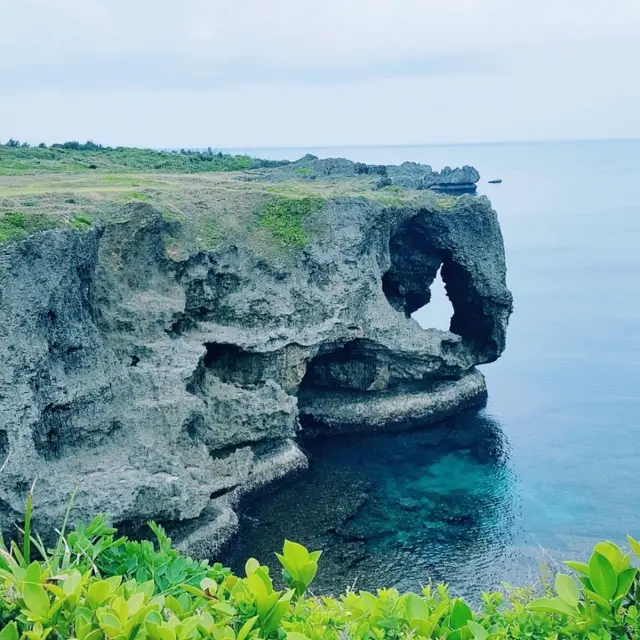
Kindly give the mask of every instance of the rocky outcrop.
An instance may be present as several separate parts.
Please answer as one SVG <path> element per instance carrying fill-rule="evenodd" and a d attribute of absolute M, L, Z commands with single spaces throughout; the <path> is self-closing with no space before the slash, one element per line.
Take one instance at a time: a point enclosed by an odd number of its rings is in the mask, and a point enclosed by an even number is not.
<path fill-rule="evenodd" d="M 432 195 L 399 206 L 361 197 L 332 197 L 307 222 L 319 231 L 310 244 L 286 260 L 265 261 L 244 246 L 226 245 L 179 260 L 168 258 L 165 244 L 172 226 L 148 205 L 141 204 L 124 220 L 88 232 L 52 230 L 0 248 L 0 455 L 4 463 L 0 479 L 0 524 L 4 530 L 21 517 L 25 496 L 34 479 L 40 530 L 58 526 L 74 488 L 78 487 L 73 516 L 86 517 L 104 511 L 130 530 L 149 519 L 165 522 L 185 547 L 205 555 L 219 546 L 238 526 L 234 509 L 242 496 L 278 478 L 305 468 L 308 461 L 295 442 L 301 429 L 313 433 L 426 424 L 483 400 L 486 385 L 475 366 L 495 360 L 503 350 L 512 299 L 506 287 L 503 245 L 497 218 L 487 199 L 465 196 L 440 200 Z M 440 267 L 454 310 L 450 331 L 423 330 L 410 315 L 429 301 L 429 289 Z"/>
<path fill-rule="evenodd" d="M 348 178 L 355 176 L 377 177 L 376 184 L 377 188 L 392 187 L 421 190 L 428 190 L 458 194 L 475 192 L 480 176 L 475 168 L 468 166 L 452 169 L 446 166 L 441 172 L 433 171 L 431 166 L 413 162 L 405 162 L 400 165 L 373 165 L 351 161 L 343 158 L 330 158 L 322 159 L 309 154 L 299 160 L 282 167 L 277 171 L 263 172 L 259 175 L 275 181 L 306 179 L 305 180 Z"/>

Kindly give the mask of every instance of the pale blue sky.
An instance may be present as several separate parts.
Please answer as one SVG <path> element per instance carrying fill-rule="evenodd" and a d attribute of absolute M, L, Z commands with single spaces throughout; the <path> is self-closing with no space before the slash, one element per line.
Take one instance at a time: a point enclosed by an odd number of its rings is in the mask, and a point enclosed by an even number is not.
<path fill-rule="evenodd" d="M 640 0 L 0 0 L 0 140 L 11 136 L 32 142 L 91 138 L 110 145 L 244 147 L 438 143 L 571 138 L 640 137 L 640 86 L 637 81 L 640 56 Z"/>

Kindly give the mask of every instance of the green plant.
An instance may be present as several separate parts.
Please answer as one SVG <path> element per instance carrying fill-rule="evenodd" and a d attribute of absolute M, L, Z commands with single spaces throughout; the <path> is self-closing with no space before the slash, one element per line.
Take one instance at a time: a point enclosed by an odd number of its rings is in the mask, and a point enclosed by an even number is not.
<path fill-rule="evenodd" d="M 253 168 L 276 166 L 287 162 L 263 160 L 240 155 L 204 153 L 186 150 L 180 153 L 148 149 L 128 148 L 123 147 L 112 148 L 89 142 L 82 144 L 75 141 L 31 148 L 12 140 L 4 145 L 0 145 L 0 175 L 16 175 L 65 172 L 86 173 L 95 170 L 112 173 L 141 173 L 150 172 L 177 173 L 196 173 L 226 171 L 241 171 Z M 115 181 L 127 185 L 126 179 Z"/>
<path fill-rule="evenodd" d="M 123 195 L 124 198 L 128 200 L 147 201 L 152 200 L 152 196 L 149 194 L 138 192 L 128 192 Z"/>
<path fill-rule="evenodd" d="M 25 237 L 29 234 L 38 231 L 50 229 L 58 226 L 54 219 L 45 215 L 33 212 L 11 212 L 0 215 L 0 243 Z"/>
<path fill-rule="evenodd" d="M 245 577 L 238 577 L 220 566 L 192 560 L 177 552 L 162 527 L 150 524 L 156 541 L 135 542 L 119 536 L 101 515 L 87 525 L 79 523 L 66 535 L 69 508 L 56 546 L 48 551 L 31 528 L 32 501 L 27 501 L 23 544 L 0 548 L 0 640 L 278 640 L 417 640 L 425 637 L 441 640 L 610 640 L 639 638 L 640 628 L 638 571 L 632 564 L 632 557 L 610 541 L 597 544 L 587 563 L 567 562 L 579 575 L 579 581 L 566 574 L 556 575 L 554 593 L 536 599 L 532 588 L 507 589 L 507 593 L 483 593 L 482 606 L 474 610 L 463 599 L 452 597 L 446 585 L 428 585 L 419 593 L 401 593 L 395 589 L 381 589 L 374 593 L 347 591 L 338 598 L 310 596 L 309 587 L 317 571 L 320 551 L 311 552 L 296 542 L 285 541 L 282 553 L 276 554 L 282 566 L 286 589 L 276 590 L 268 568 L 252 558 L 245 564 Z M 640 557 L 640 543 L 629 537 L 632 552 Z"/>
<path fill-rule="evenodd" d="M 310 238 L 302 226 L 303 219 L 313 213 L 322 209 L 324 205 L 324 199 L 317 197 L 294 197 L 288 198 L 278 197 L 265 205 L 259 215 L 259 224 L 270 229 L 275 237 L 279 239 L 287 245 L 301 247 L 307 244 Z"/>
<path fill-rule="evenodd" d="M 71 221 L 71 225 L 75 228 L 82 230 L 86 230 L 86 229 L 91 227 L 93 222 L 91 216 L 87 215 L 76 215 Z"/>
<path fill-rule="evenodd" d="M 317 551 L 309 553 L 305 547 L 297 543 L 285 540 L 282 554 L 275 554 L 283 568 L 283 578 L 286 584 L 295 591 L 298 597 L 303 595 L 317 574 L 318 566 L 318 561 L 321 555 L 322 551 Z"/>

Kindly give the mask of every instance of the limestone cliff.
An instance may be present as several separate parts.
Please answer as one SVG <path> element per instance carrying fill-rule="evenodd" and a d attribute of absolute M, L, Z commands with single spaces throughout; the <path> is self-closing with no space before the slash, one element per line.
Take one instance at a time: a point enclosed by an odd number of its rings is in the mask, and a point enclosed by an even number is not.
<path fill-rule="evenodd" d="M 475 366 L 495 360 L 503 350 L 512 301 L 505 282 L 504 248 L 497 218 L 487 198 L 467 196 L 441 198 L 423 189 L 404 199 L 392 194 L 383 198 L 331 192 L 303 224 L 312 231 L 310 243 L 281 259 L 266 259 L 244 244 L 226 242 L 213 249 L 180 255 L 168 249 L 179 225 L 146 203 L 130 207 L 127 214 L 88 231 L 52 230 L 0 247 L 0 465 L 0 525 L 6 530 L 21 517 L 26 492 L 37 477 L 35 494 L 41 530 L 59 524 L 73 489 L 79 487 L 73 514 L 84 518 L 103 511 L 130 529 L 151 518 L 169 524 L 185 547 L 209 554 L 234 531 L 237 520 L 234 509 L 241 496 L 295 470 L 304 469 L 308 461 L 295 442 L 300 429 L 313 433 L 426 424 L 481 401 L 485 393 L 484 379 Z M 430 300 L 430 287 L 440 268 L 454 311 L 450 331 L 423 330 L 410 316 Z M 319 161 L 309 158 L 306 165 L 274 171 L 248 173 L 236 178 L 240 189 L 245 181 L 293 179 L 321 183 L 328 174 L 316 176 Z M 354 165 L 347 170 L 377 181 L 382 173 L 407 186 L 417 171 L 363 169 Z"/>

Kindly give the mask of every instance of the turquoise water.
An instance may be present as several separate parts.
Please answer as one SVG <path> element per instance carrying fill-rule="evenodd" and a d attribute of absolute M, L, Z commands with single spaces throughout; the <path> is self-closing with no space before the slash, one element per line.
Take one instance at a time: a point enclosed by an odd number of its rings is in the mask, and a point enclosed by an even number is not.
<path fill-rule="evenodd" d="M 327 549 L 325 577 L 320 574 L 319 589 L 332 590 L 351 584 L 355 575 L 361 584 L 416 588 L 430 578 L 449 581 L 458 592 L 473 595 L 505 578 L 525 582 L 543 561 L 585 553 L 589 545 L 602 537 L 622 541 L 626 533 L 640 535 L 640 148 L 640 140 L 424 147 L 280 150 L 251 150 L 255 155 L 294 159 L 307 151 L 320 156 L 342 156 L 370 163 L 396 163 L 411 159 L 440 167 L 473 164 L 483 176 L 478 191 L 489 196 L 499 215 L 506 244 L 509 284 L 515 299 L 506 352 L 498 362 L 484 367 L 490 395 L 486 409 L 463 415 L 441 426 L 407 434 L 339 439 L 306 444 L 313 463 L 308 476 L 248 506 L 236 553 L 253 552 L 265 561 L 284 534 Z M 416 316 L 420 322 L 441 327 L 448 322 L 450 307 L 440 287 L 431 304 Z M 503 178 L 501 185 L 487 185 L 487 179 Z"/>

